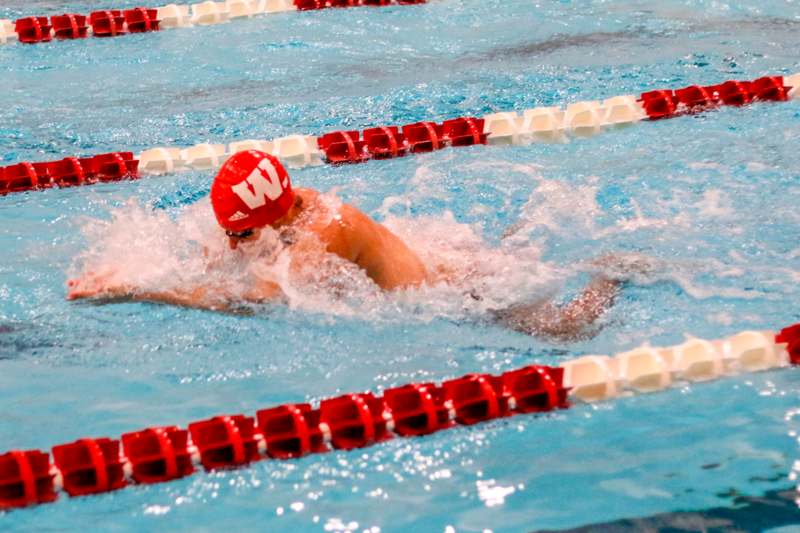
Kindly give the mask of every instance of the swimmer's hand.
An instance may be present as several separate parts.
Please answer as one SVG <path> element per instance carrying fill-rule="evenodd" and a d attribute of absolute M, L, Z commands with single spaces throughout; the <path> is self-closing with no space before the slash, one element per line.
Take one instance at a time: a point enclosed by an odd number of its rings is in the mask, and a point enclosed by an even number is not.
<path fill-rule="evenodd" d="M 120 284 L 116 285 L 112 283 L 113 273 L 111 272 L 101 273 L 89 272 L 81 278 L 74 278 L 67 281 L 67 286 L 68 290 L 67 297 L 68 300 L 101 298 L 114 299 L 121 298 L 129 294 L 130 288 Z"/>

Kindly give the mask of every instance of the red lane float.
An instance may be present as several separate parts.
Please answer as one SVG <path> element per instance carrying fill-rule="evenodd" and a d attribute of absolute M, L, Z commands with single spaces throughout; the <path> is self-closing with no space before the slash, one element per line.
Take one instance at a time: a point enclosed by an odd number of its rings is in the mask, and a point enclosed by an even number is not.
<path fill-rule="evenodd" d="M 88 37 L 90 29 L 92 34 L 97 37 L 111 37 L 123 35 L 129 33 L 139 33 L 159 30 L 158 9 L 152 8 L 137 7 L 129 10 L 101 10 L 93 12 L 87 16 L 79 14 L 67 14 L 51 16 L 49 20 L 45 17 L 26 17 L 15 21 L 15 28 L 19 41 L 27 44 L 31 44 L 51 41 L 53 35 L 58 39 L 82 39 Z"/>
<path fill-rule="evenodd" d="M 367 6 L 381 7 L 395 4 L 402 5 L 422 4 L 427 0 L 300 0 L 272 5 L 262 2 L 257 3 L 253 0 L 253 4 L 245 5 L 243 10 L 242 4 L 231 7 L 225 3 L 219 2 L 211 6 L 214 15 L 194 13 L 198 6 L 202 10 L 207 2 L 179 6 L 174 4 L 160 7 L 138 7 L 126 10 L 98 10 L 89 15 L 67 14 L 48 17 L 28 17 L 16 20 L 14 29 L 20 42 L 30 44 L 50 41 L 54 35 L 57 39 L 77 39 L 86 38 L 90 33 L 97 37 L 113 37 L 133 33 L 160 31 L 162 24 L 158 17 L 159 11 L 164 10 L 164 27 L 185 27 L 194 24 L 204 25 L 221 23 L 233 18 L 280 12 L 297 9 L 302 11 L 335 8 Z"/>
<path fill-rule="evenodd" d="M 350 394 L 322 401 L 320 405 L 320 421 L 327 426 L 330 436 L 331 443 L 334 448 L 346 450 L 367 446 L 392 437 L 387 428 L 387 421 L 390 416 L 386 409 L 383 397 L 375 397 L 371 392 L 361 394 Z"/>
<path fill-rule="evenodd" d="M 93 35 L 100 37 L 112 37 L 127 33 L 125 25 L 125 19 L 120 10 L 105 10 L 92 12 L 89 16 L 89 20 L 92 27 Z"/>
<path fill-rule="evenodd" d="M 771 76 L 757 79 L 750 83 L 750 90 L 755 100 L 762 101 L 786 101 L 790 98 L 788 94 L 791 88 L 786 86 L 782 76 Z"/>
<path fill-rule="evenodd" d="M 407 142 L 409 149 L 412 153 L 427 152 L 437 150 L 444 146 L 444 141 L 442 133 L 442 127 L 434 122 L 425 121 L 407 125 L 402 127 L 403 134 Z"/>
<path fill-rule="evenodd" d="M 197 448 L 200 455 L 200 462 L 206 470 L 238 466 L 260 459 L 259 449 L 260 431 L 256 426 L 254 419 L 239 414 L 231 416 L 219 416 L 206 420 L 189 424 L 188 428 L 191 435 L 192 441 Z"/>
<path fill-rule="evenodd" d="M 321 453 L 328 449 L 322 432 L 320 428 L 320 411 L 314 409 L 308 404 L 297 404 L 293 405 L 285 405 L 257 411 L 257 422 L 262 431 L 266 443 L 268 456 L 277 459 L 284 459 L 300 457 L 310 453 Z"/>
<path fill-rule="evenodd" d="M 494 380 L 492 376 L 472 374 L 454 380 L 446 381 L 442 384 L 446 404 L 452 411 L 451 417 L 460 424 L 469 425 L 488 420 L 509 415 L 508 405 L 505 401 L 502 405 L 496 388 L 499 384 L 501 388 L 499 396 L 503 398 L 502 381 Z"/>
<path fill-rule="evenodd" d="M 330 8 L 356 7 L 361 6 L 384 7 L 392 4 L 392 0 L 294 0 L 294 5 L 299 11 L 316 10 Z M 422 4 L 427 0 L 397 0 L 397 4 L 402 5 Z"/>
<path fill-rule="evenodd" d="M 137 177 L 138 161 L 134 159 L 132 152 L 116 152 L 94 156 L 91 160 L 92 170 L 100 181 L 114 181 L 132 177 Z"/>
<path fill-rule="evenodd" d="M 443 137 L 450 146 L 467 146 L 481 144 L 486 144 L 487 135 L 483 133 L 484 127 L 484 120 L 472 117 L 465 117 L 444 121 L 442 124 Z"/>
<path fill-rule="evenodd" d="M 358 130 L 337 131 L 325 134 L 315 139 L 311 136 L 292 136 L 276 140 L 275 145 L 276 155 L 290 162 L 300 159 L 307 162 L 317 159 L 321 152 L 329 164 L 361 163 L 370 159 L 385 159 L 437 150 L 447 147 L 471 146 L 488 143 L 486 119 L 473 117 L 460 117 L 440 123 L 425 121 L 399 126 L 382 126 Z M 705 86 L 695 85 L 675 90 L 655 90 L 642 93 L 637 100 L 630 96 L 631 103 L 641 107 L 648 119 L 656 120 L 705 111 L 723 105 L 738 106 L 761 101 L 781 102 L 789 99 L 792 87 L 787 86 L 782 76 L 767 76 L 751 81 L 728 81 L 719 85 Z M 57 162 L 45 163 L 23 162 L 0 169 L 0 195 L 56 186 L 68 186 L 138 177 L 138 162 L 129 151 L 84 158 L 67 158 Z M 181 150 L 160 148 L 149 151 L 168 154 L 169 159 L 157 168 L 191 168 L 191 162 L 179 161 Z M 128 21 L 146 28 L 145 15 L 140 8 L 123 12 Z M 223 145 L 216 157 L 224 157 L 226 149 Z M 157 29 L 157 22 L 150 19 L 151 29 Z M 301 137 L 306 147 L 295 146 Z M 254 141 L 266 145 L 273 145 L 267 141 Z M 315 141 L 318 152 L 314 152 Z M 533 136 L 538 130 L 531 130 Z"/>
<path fill-rule="evenodd" d="M 200 465 L 207 471 L 239 467 L 265 458 L 290 459 L 313 453 L 361 448 L 393 438 L 425 435 L 460 424 L 467 425 L 522 413 L 544 412 L 568 407 L 562 369 L 544 366 L 529 366 L 498 375 L 472 374 L 436 385 L 432 383 L 412 384 L 386 390 L 382 396 L 369 393 L 348 394 L 321 401 L 317 410 L 308 404 L 288 404 L 258 411 L 255 419 L 244 415 L 219 416 L 188 424 L 188 430 L 173 426 L 149 428 L 125 434 L 118 440 L 104 438 L 84 439 L 52 448 L 53 465 L 47 453 L 37 451 L 12 451 L 0 456 L 0 509 L 9 509 L 54 501 L 60 489 L 73 497 L 117 490 L 129 484 L 147 484 L 164 482 L 188 476 Z"/>
<path fill-rule="evenodd" d="M 790 88 L 784 85 L 784 78 L 780 76 L 767 76 L 751 81 L 730 80 L 718 85 L 706 86 L 692 86 L 674 91 L 670 90 L 661 90 L 649 91 L 641 94 L 639 99 L 649 118 L 653 120 L 672 117 L 682 114 L 698 112 L 718 105 L 741 106 L 749 104 L 755 101 L 787 101 Z"/>
<path fill-rule="evenodd" d="M 332 164 L 353 163 L 363 162 L 370 158 L 381 159 L 399 157 L 408 153 L 427 152 L 451 146 L 455 147 L 486 144 L 487 135 L 484 131 L 484 119 L 472 117 L 459 117 L 439 124 L 432 122 L 422 122 L 401 126 L 383 126 L 364 130 L 363 135 L 358 131 L 339 131 L 326 134 L 318 138 L 318 146 L 325 154 L 327 161 Z"/>
<path fill-rule="evenodd" d="M 609 357 L 589 356 L 564 363 L 562 367 L 531 365 L 495 376 L 490 374 L 471 374 L 437 383 L 410 384 L 388 389 L 380 396 L 369 392 L 343 395 L 321 401 L 318 408 L 305 404 L 287 404 L 258 411 L 255 418 L 242 415 L 219 416 L 188 424 L 188 430 L 173 426 L 149 428 L 123 435 L 120 440 L 104 438 L 86 439 L 53 447 L 53 465 L 48 454 L 37 450 L 13 451 L 0 455 L 0 509 L 10 509 L 54 501 L 60 489 L 72 496 L 109 492 L 131 484 L 159 483 L 188 476 L 200 465 L 207 471 L 240 467 L 265 458 L 290 459 L 313 453 L 361 448 L 395 437 L 422 436 L 460 424 L 465 426 L 519 414 L 545 412 L 570 407 L 565 380 L 575 383 L 576 364 L 589 359 L 602 366 Z M 744 332 L 732 337 L 731 341 L 749 333 L 761 335 L 763 340 L 741 346 L 742 354 L 760 350 L 774 358 L 770 366 L 756 365 L 749 368 L 759 370 L 785 366 L 775 349 L 786 349 L 789 364 L 800 365 L 800 324 L 794 324 L 764 340 L 762 333 Z M 591 380 L 576 383 L 575 397 L 582 398 L 579 389 L 591 384 Z M 682 345 L 677 347 L 679 359 L 685 356 Z"/>
<path fill-rule="evenodd" d="M 640 94 L 640 100 L 649 119 L 656 120 L 675 116 L 677 108 L 677 104 L 674 91 L 670 90 L 654 90 Z"/>
<path fill-rule="evenodd" d="M 17 192 L 29 190 L 38 188 L 39 183 L 39 175 L 48 163 L 40 163 L 34 164 L 27 162 L 23 162 L 12 166 L 0 168 L 0 193 Z"/>
<path fill-rule="evenodd" d="M 51 32 L 52 27 L 47 18 L 48 17 L 26 17 L 15 21 L 15 30 L 18 35 L 19 42 L 31 44 L 51 41 L 52 37 Z"/>
<path fill-rule="evenodd" d="M 800 365 L 800 323 L 783 329 L 777 334 L 775 339 L 776 343 L 786 343 L 789 356 L 790 363 L 794 365 Z"/>
<path fill-rule="evenodd" d="M 187 430 L 183 430 L 176 427 L 150 428 L 122 435 L 121 439 L 124 453 L 131 465 L 131 477 L 136 483 L 145 484 L 163 482 L 187 476 L 195 471 L 189 447 L 189 434 Z"/>
<path fill-rule="evenodd" d="M 318 142 L 319 148 L 324 152 L 329 163 L 333 164 L 350 163 L 358 163 L 366 160 L 366 155 L 364 151 L 365 141 L 360 138 L 360 132 L 356 131 L 336 131 L 319 137 Z"/>
<path fill-rule="evenodd" d="M 387 406 L 392 414 L 394 425 L 394 431 L 400 436 L 416 436 L 425 435 L 451 426 L 449 411 L 445 405 L 445 401 L 440 389 L 430 382 L 422 384 L 412 384 L 385 390 L 383 396 Z"/>
<path fill-rule="evenodd" d="M 51 21 L 55 37 L 59 39 L 79 39 L 87 37 L 89 28 L 87 22 L 87 17 L 79 14 L 65 14 L 58 16 L 52 16 Z"/>
<path fill-rule="evenodd" d="M 705 87 L 695 85 L 674 91 L 674 98 L 678 103 L 682 104 L 693 112 L 703 110 L 716 105 L 718 101 L 715 97 L 713 91 L 710 91 Z"/>
<path fill-rule="evenodd" d="M 123 11 L 123 16 L 126 23 L 128 31 L 132 33 L 140 33 L 154 31 L 159 31 L 158 10 L 139 7 L 132 9 Z"/>
<path fill-rule="evenodd" d="M 79 159 L 72 157 L 59 161 L 48 163 L 48 172 L 52 181 L 53 185 L 63 187 L 83 184 L 86 180 L 95 177 L 91 172 L 91 167 L 84 170 L 84 166 Z"/>
<path fill-rule="evenodd" d="M 397 126 L 385 126 L 380 127 L 365 129 L 363 135 L 366 146 L 366 150 L 372 158 L 378 159 L 398 157 L 404 155 L 407 150 L 404 137 Z"/>
<path fill-rule="evenodd" d="M 55 465 L 63 477 L 63 489 L 71 496 L 78 496 L 112 491 L 124 487 L 127 483 L 124 471 L 125 466 L 120 453 L 120 441 L 106 438 L 97 439 L 81 439 L 73 443 L 55 446 L 52 451 Z"/>
<path fill-rule="evenodd" d="M 567 399 L 568 389 L 563 386 L 564 370 L 559 367 L 547 369 L 533 366 L 504 373 L 502 377 L 504 389 L 509 396 L 507 402 L 512 410 L 525 413 L 542 412 L 557 408 L 567 408 L 569 404 Z"/>
<path fill-rule="evenodd" d="M 0 167 L 0 196 L 7 193 L 49 188 L 55 186 L 62 187 L 99 182 L 115 181 L 138 178 L 138 160 L 134 159 L 133 152 L 116 152 L 107 154 L 101 154 L 87 158 L 79 158 L 69 157 L 58 161 L 34 163 L 25 162 L 7 167 Z"/>
<path fill-rule="evenodd" d="M 12 451 L 0 456 L 0 510 L 52 502 L 58 498 L 54 482 L 55 475 L 51 470 L 49 454 L 36 450 L 29 450 L 25 451 Z"/>

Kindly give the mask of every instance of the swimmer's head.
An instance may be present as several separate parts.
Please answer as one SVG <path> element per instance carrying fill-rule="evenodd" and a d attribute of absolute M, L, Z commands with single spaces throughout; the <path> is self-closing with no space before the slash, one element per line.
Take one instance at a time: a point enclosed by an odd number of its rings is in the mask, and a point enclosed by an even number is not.
<path fill-rule="evenodd" d="M 246 239 L 256 237 L 260 228 L 278 223 L 288 214 L 295 202 L 295 197 L 288 174 L 278 159 L 269 154 L 254 150 L 250 150 L 237 153 L 230 157 L 220 169 L 211 187 L 211 201 L 217 221 L 232 239 Z"/>

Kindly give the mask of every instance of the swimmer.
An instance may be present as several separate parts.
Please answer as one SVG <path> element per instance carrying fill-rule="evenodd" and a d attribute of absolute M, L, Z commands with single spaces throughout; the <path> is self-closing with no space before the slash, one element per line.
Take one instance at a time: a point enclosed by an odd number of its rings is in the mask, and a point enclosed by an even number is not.
<path fill-rule="evenodd" d="M 290 250 L 290 271 L 298 272 L 309 265 L 321 265 L 325 254 L 333 254 L 358 266 L 381 290 L 392 291 L 451 281 L 455 274 L 449 269 L 429 270 L 417 254 L 394 233 L 353 206 L 343 203 L 333 217 L 317 191 L 305 188 L 293 189 L 288 174 L 277 158 L 265 153 L 252 150 L 236 153 L 222 166 L 211 187 L 210 198 L 216 219 L 224 231 L 231 250 L 257 245 L 261 232 L 268 226 L 277 231 L 281 240 Z M 516 304 L 504 309 L 489 311 L 493 321 L 520 332 L 565 341 L 591 336 L 594 323 L 613 303 L 621 287 L 621 280 L 598 275 L 569 303 L 560 306 L 546 300 Z M 209 286 L 186 287 L 178 290 L 148 291 L 132 286 L 110 284 L 101 276 L 89 276 L 68 281 L 68 299 L 105 299 L 143 301 L 230 312 L 243 303 L 262 303 L 286 299 L 281 287 L 276 281 L 253 277 L 245 294 L 229 295 L 223 287 Z M 472 298 L 481 299 L 480 295 L 472 293 Z"/>

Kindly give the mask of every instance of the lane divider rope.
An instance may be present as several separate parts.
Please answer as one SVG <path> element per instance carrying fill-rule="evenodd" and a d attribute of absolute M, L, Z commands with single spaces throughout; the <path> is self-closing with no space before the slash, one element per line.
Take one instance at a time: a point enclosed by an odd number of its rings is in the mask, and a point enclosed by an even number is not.
<path fill-rule="evenodd" d="M 258 411 L 254 417 L 239 414 L 218 416 L 189 424 L 186 429 L 175 426 L 147 428 L 122 435 L 119 439 L 85 438 L 52 447 L 52 454 L 38 450 L 14 450 L 0 455 L 0 511 L 55 501 L 61 491 L 73 497 L 108 492 L 130 485 L 159 483 L 186 477 L 201 468 L 209 471 L 242 467 L 263 459 L 291 459 L 314 453 L 362 448 L 394 438 L 422 436 L 459 425 L 467 426 L 505 417 L 571 408 L 571 402 L 595 402 L 623 396 L 661 391 L 680 384 L 709 381 L 726 376 L 760 371 L 800 364 L 800 323 L 778 332 L 745 331 L 725 339 L 712 341 L 689 337 L 682 345 L 664 348 L 646 345 L 614 356 L 588 355 L 564 363 L 558 367 L 533 365 L 499 374 L 471 374 L 439 383 L 415 383 L 384 390 L 380 396 L 370 392 L 347 394 L 321 401 L 316 408 L 308 403 L 283 405 Z"/>
<path fill-rule="evenodd" d="M 124 10 L 98 10 L 87 15 L 75 14 L 54 15 L 50 17 L 38 16 L 29 16 L 12 21 L 8 19 L 0 19 L 0 45 L 17 41 L 26 44 L 51 42 L 53 38 L 61 40 L 93 37 L 114 37 L 132 33 L 150 32 L 165 29 L 190 27 L 196 25 L 211 25 L 227 23 L 234 19 L 299 10 L 316 10 L 329 8 L 423 4 L 427 0 L 232 0 L 218 1 L 209 0 L 193 4 L 171 4 L 154 8 L 140 7 Z"/>
<path fill-rule="evenodd" d="M 358 131 L 336 131 L 319 136 L 307 135 L 291 135 L 271 140 L 250 139 L 224 144 L 204 143 L 186 148 L 154 147 L 137 154 L 122 152 L 83 158 L 68 157 L 59 161 L 38 163 L 24 162 L 0 168 L 0 194 L 135 178 L 145 175 L 162 175 L 188 170 L 211 170 L 219 168 L 231 155 L 239 151 L 254 149 L 276 155 L 291 169 L 326 164 L 360 163 L 372 159 L 385 159 L 455 147 L 483 144 L 518 145 L 536 142 L 565 142 L 570 138 L 588 137 L 610 129 L 628 126 L 644 120 L 659 120 L 706 111 L 723 105 L 738 106 L 759 102 L 800 99 L 800 73 L 788 77 L 768 76 L 752 81 L 734 80 L 711 86 L 692 86 L 676 90 L 659 90 L 642 93 L 638 98 L 632 95 L 618 96 L 601 101 L 583 101 L 570 104 L 564 109 L 557 107 L 540 107 L 517 112 L 492 113 L 481 117 L 460 117 L 439 123 L 426 121 L 400 126 L 381 126 Z"/>

